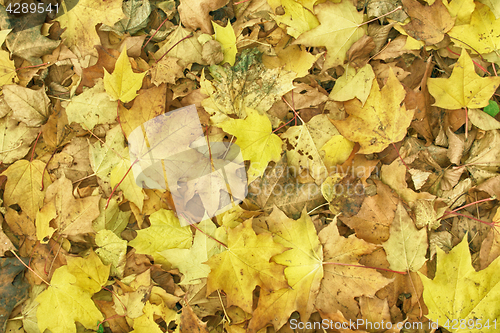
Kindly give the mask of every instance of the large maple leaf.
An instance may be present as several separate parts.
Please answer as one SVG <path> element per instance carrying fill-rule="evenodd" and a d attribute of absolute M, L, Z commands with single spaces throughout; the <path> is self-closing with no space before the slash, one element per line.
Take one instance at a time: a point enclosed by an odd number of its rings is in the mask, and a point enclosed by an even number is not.
<path fill-rule="evenodd" d="M 99 290 L 106 283 L 109 275 L 109 266 L 105 266 L 93 251 L 88 258 L 68 258 L 68 265 L 58 268 L 54 273 L 50 282 L 50 286 L 35 299 L 40 303 L 37 309 L 38 326 L 41 333 L 48 329 L 54 333 L 71 333 L 76 331 L 75 320 L 87 328 L 96 330 L 98 321 L 104 320 L 103 316 L 90 297 Z"/>
<path fill-rule="evenodd" d="M 316 302 L 316 308 L 324 313 L 335 313 L 340 310 L 347 318 L 354 319 L 359 311 L 355 297 L 365 296 L 373 297 L 378 290 L 384 287 L 393 280 L 386 278 L 381 274 L 358 264 L 361 257 L 374 251 L 378 246 L 367 242 L 352 235 L 347 238 L 339 235 L 335 219 L 330 224 L 319 233 L 319 239 L 323 245 L 324 253 L 324 278 L 321 282 L 321 287 Z"/>
<path fill-rule="evenodd" d="M 125 103 L 132 101 L 137 95 L 137 91 L 141 88 L 143 79 L 146 73 L 146 72 L 135 74 L 133 70 L 127 55 L 127 49 L 124 47 L 118 59 L 117 59 L 113 73 L 109 74 L 105 68 L 104 71 L 104 88 L 113 101 L 119 100 Z"/>
<path fill-rule="evenodd" d="M 247 117 L 244 119 L 230 119 L 221 123 L 217 126 L 221 128 L 227 133 L 236 136 L 236 143 L 241 149 L 243 159 L 252 161 L 248 172 L 249 183 L 262 175 L 269 162 L 279 160 L 282 149 L 282 141 L 276 134 L 272 133 L 272 127 L 267 115 L 260 115 L 253 109 L 246 108 Z"/>
<path fill-rule="evenodd" d="M 249 324 L 249 331 L 254 332 L 271 322 L 277 330 L 285 324 L 292 312 L 299 311 L 302 320 L 306 321 L 314 310 L 314 302 L 319 291 L 320 283 L 323 276 L 323 251 L 310 216 L 303 210 L 301 218 L 295 221 L 289 218 L 275 206 L 273 211 L 266 220 L 275 241 L 290 249 L 272 258 L 275 262 L 286 266 L 285 271 L 285 276 L 290 287 L 274 291 L 261 291 L 258 305 Z"/>
<path fill-rule="evenodd" d="M 361 147 L 358 153 L 363 154 L 368 154 L 382 151 L 391 143 L 397 142 L 403 139 L 406 134 L 406 130 L 412 121 L 414 110 L 406 110 L 405 106 L 401 104 L 405 97 L 405 90 L 394 74 L 391 69 L 386 85 L 380 90 L 376 79 L 373 83 L 369 97 L 363 106 L 359 100 L 353 100 L 346 103 L 346 110 L 349 115 L 347 119 L 333 122 L 342 135 L 351 141 L 358 142 Z"/>
<path fill-rule="evenodd" d="M 247 220 L 239 226 L 228 230 L 228 241 L 227 250 L 210 258 L 207 263 L 212 268 L 208 277 L 207 290 L 207 295 L 218 289 L 224 290 L 227 297 L 227 306 L 236 305 L 248 313 L 252 313 L 253 297 L 253 291 L 257 285 L 261 287 L 261 292 L 281 289 L 288 286 L 283 273 L 284 266 L 269 261 L 272 257 L 283 252 L 286 247 L 274 242 L 270 233 L 263 233 L 256 235 L 252 228 L 252 220 Z"/>
<path fill-rule="evenodd" d="M 472 266 L 467 239 L 466 235 L 461 242 L 447 254 L 437 246 L 437 268 L 435 278 L 431 280 L 419 272 L 424 288 L 423 298 L 429 310 L 428 316 L 431 320 L 440 324 L 452 326 L 454 322 L 475 323 L 471 326 L 470 324 L 457 326 L 452 332 L 476 333 L 489 331 L 486 326 L 480 328 L 488 322 L 493 327 L 500 315 L 500 307 L 496 306 L 500 293 L 500 276 L 498 272 L 500 268 L 500 258 L 495 259 L 484 271 L 476 272 Z M 475 326 L 476 322 L 482 324 Z"/>
<path fill-rule="evenodd" d="M 500 84 L 500 77 L 487 77 L 483 78 L 476 74 L 472 60 L 464 48 L 461 55 L 456 64 L 450 77 L 446 79 L 444 78 L 429 78 L 427 84 L 429 92 L 436 100 L 434 105 L 446 109 L 459 109 L 464 107 L 473 108 L 481 108 L 487 106 L 489 100 Z"/>
<path fill-rule="evenodd" d="M 327 57 L 323 69 L 327 69 L 339 65 L 343 64 L 346 57 L 346 53 L 352 45 L 364 35 L 367 27 L 363 25 L 363 14 L 357 11 L 355 6 L 350 1 L 344 1 L 339 3 L 326 2 L 315 6 L 315 13 L 321 24 L 317 27 L 300 35 L 294 43 L 309 46 L 325 46 L 327 49 Z"/>

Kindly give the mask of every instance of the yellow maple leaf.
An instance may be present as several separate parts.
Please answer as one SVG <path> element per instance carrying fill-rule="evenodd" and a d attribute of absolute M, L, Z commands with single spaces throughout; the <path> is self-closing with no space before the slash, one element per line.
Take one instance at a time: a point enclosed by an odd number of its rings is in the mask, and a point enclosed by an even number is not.
<path fill-rule="evenodd" d="M 129 246 L 134 247 L 138 253 L 152 255 L 155 261 L 166 262 L 164 257 L 159 254 L 163 250 L 176 248 L 181 249 L 187 249 L 191 247 L 192 241 L 192 233 L 190 227 L 188 226 L 181 227 L 179 220 L 172 211 L 168 211 L 164 209 L 161 209 L 150 215 L 151 226 L 145 229 L 139 230 L 137 232 L 137 237 L 129 242 Z"/>
<path fill-rule="evenodd" d="M 355 6 L 350 1 L 344 1 L 340 3 L 326 2 L 315 6 L 315 13 L 321 24 L 317 27 L 300 35 L 294 43 L 309 46 L 325 46 L 327 49 L 327 55 L 323 70 L 339 65 L 343 64 L 347 52 L 352 45 L 365 34 L 366 25 L 362 25 L 363 19 L 363 14 L 357 11 Z"/>
<path fill-rule="evenodd" d="M 370 94 L 364 106 L 357 100 L 346 102 L 346 112 L 350 114 L 347 119 L 333 122 L 342 135 L 351 141 L 359 143 L 361 147 L 359 151 L 360 154 L 368 154 L 382 151 L 391 143 L 400 141 L 406 136 L 406 130 L 412 121 L 414 110 L 406 110 L 405 106 L 400 106 L 406 94 L 404 89 L 394 74 L 391 69 L 386 85 L 380 91 L 377 81 L 374 79 Z"/>
<path fill-rule="evenodd" d="M 287 34 L 296 38 L 301 34 L 314 28 L 319 25 L 317 18 L 312 13 L 312 5 L 310 10 L 306 9 L 300 3 L 293 0 L 267 0 L 276 15 L 271 15 L 276 22 L 284 29 L 286 29 Z M 285 12 L 280 12 L 280 10 Z"/>
<path fill-rule="evenodd" d="M 457 25 L 451 29 L 448 33 L 453 38 L 453 42 L 457 43 L 460 47 L 471 49 L 475 52 L 482 54 L 493 52 L 500 53 L 500 18 L 495 20 L 494 14 L 490 11 L 489 7 L 477 2 L 475 9 L 472 13 L 469 24 Z"/>
<path fill-rule="evenodd" d="M 346 101 L 357 97 L 364 105 L 369 95 L 375 75 L 370 64 L 367 64 L 356 72 L 356 71 L 352 66 L 348 66 L 345 70 L 344 74 L 336 80 L 334 87 L 330 93 L 329 98 L 335 101 Z"/>
<path fill-rule="evenodd" d="M 263 233 L 256 235 L 252 228 L 252 220 L 247 220 L 237 227 L 228 231 L 228 241 L 227 250 L 210 258 L 207 262 L 211 269 L 207 284 L 207 295 L 218 289 L 224 290 L 227 297 L 227 306 L 236 305 L 248 313 L 252 313 L 253 297 L 253 292 L 257 284 L 263 290 L 277 290 L 288 286 L 283 273 L 284 266 L 279 265 L 270 261 L 271 257 L 283 252 L 286 247 L 274 242 L 270 233 Z"/>
<path fill-rule="evenodd" d="M 144 193 L 142 188 L 138 186 L 135 180 L 132 172 L 128 172 L 131 165 L 129 157 L 129 151 L 127 146 L 123 151 L 124 158 L 114 167 L 110 174 L 110 183 L 112 187 L 113 187 L 120 183 L 117 189 L 119 189 L 123 191 L 125 198 L 134 203 L 141 211 L 143 207 L 144 197 Z"/>
<path fill-rule="evenodd" d="M 427 84 L 429 92 L 437 101 L 433 105 L 447 109 L 459 109 L 464 107 L 473 108 L 481 108 L 487 106 L 489 100 L 500 84 L 500 77 L 487 77 L 483 78 L 476 74 L 473 63 L 466 50 L 462 48 L 462 53 L 456 64 L 450 77 L 446 79 L 444 78 L 429 78 Z"/>
<path fill-rule="evenodd" d="M 390 264 L 391 269 L 399 271 L 418 271 L 426 261 L 427 245 L 428 245 L 426 228 L 417 229 L 414 222 L 408 214 L 400 201 L 396 210 L 395 216 L 390 228 L 390 238 L 382 244 L 387 255 L 387 260 Z"/>
<path fill-rule="evenodd" d="M 18 82 L 18 79 L 15 66 L 14 61 L 10 59 L 10 55 L 8 51 L 0 50 L 0 88 L 4 85 L 13 83 Z M 0 47 L 4 43 L 5 39 L 12 29 L 8 29 L 0 31 Z"/>
<path fill-rule="evenodd" d="M 263 57 L 263 63 L 269 68 L 274 68 L 281 67 L 287 71 L 292 71 L 296 73 L 298 77 L 303 77 L 309 74 L 309 70 L 316 61 L 323 53 L 320 53 L 313 55 L 304 48 L 299 45 L 290 45 L 290 39 L 282 38 L 278 43 L 274 49 L 276 53 L 276 56 L 272 56 L 264 54 Z"/>
<path fill-rule="evenodd" d="M 249 324 L 249 331 L 255 331 L 271 321 L 276 330 L 282 327 L 287 321 L 292 312 L 298 311 L 304 321 L 309 318 L 314 309 L 314 303 L 320 287 L 320 283 L 323 276 L 323 251 L 313 223 L 305 210 L 297 221 L 289 218 L 275 206 L 266 221 L 269 226 L 269 230 L 273 235 L 273 239 L 289 249 L 273 258 L 274 262 L 286 266 L 284 273 L 290 287 L 274 291 L 261 291 L 258 305 Z"/>
<path fill-rule="evenodd" d="M 98 321 L 102 321 L 104 319 L 102 314 L 95 305 L 91 298 L 93 294 L 100 290 L 102 286 L 106 283 L 109 275 L 109 266 L 104 266 L 94 251 L 86 258 L 68 258 L 68 265 L 62 266 L 55 270 L 51 280 L 48 289 L 41 293 L 36 299 L 39 304 L 37 311 L 38 326 L 41 333 L 48 329 L 54 333 L 76 333 L 76 329 L 75 320 L 88 329 L 96 330 Z"/>
<path fill-rule="evenodd" d="M 448 3 L 448 0 L 443 0 L 443 3 L 452 17 L 456 17 L 455 23 L 455 27 L 449 32 L 450 35 L 454 28 L 460 25 L 467 24 L 470 22 L 471 16 L 475 8 L 475 4 L 473 0 L 453 0 Z"/>
<path fill-rule="evenodd" d="M 287 157 L 289 165 L 296 167 L 296 174 L 301 175 L 304 170 L 308 170 L 309 174 L 314 178 L 318 185 L 327 177 L 327 170 L 324 163 L 322 155 L 320 151 L 327 142 L 335 135 L 339 134 L 337 130 L 326 115 L 317 115 L 303 125 L 290 127 L 282 136 L 284 142 L 287 148 Z"/>
<path fill-rule="evenodd" d="M 17 203 L 21 208 L 30 218 L 35 219 L 38 211 L 42 206 L 47 186 L 51 184 L 50 176 L 46 173 L 44 174 L 45 165 L 42 161 L 34 160 L 30 162 L 26 160 L 18 160 L 1 174 L 7 176 L 7 181 L 4 194 L 5 205 L 9 206 Z M 42 191 L 42 180 L 44 185 Z"/>
<path fill-rule="evenodd" d="M 182 249 L 178 248 L 165 250 L 159 253 L 164 257 L 167 258 L 172 265 L 173 268 L 178 268 L 179 270 L 184 276 L 182 280 L 179 284 L 181 285 L 196 284 L 200 283 L 202 278 L 206 278 L 210 271 L 210 267 L 204 263 L 212 256 L 223 251 L 222 246 L 212 239 L 208 235 L 217 239 L 216 233 L 220 233 L 221 228 L 217 229 L 213 222 L 209 219 L 206 219 L 198 224 L 197 231 L 194 238 L 192 247 L 188 249 Z"/>
<path fill-rule="evenodd" d="M 500 315 L 500 309 L 497 305 L 499 295 L 500 276 L 498 272 L 500 268 L 500 258 L 495 259 L 486 269 L 476 272 L 472 266 L 468 243 L 466 235 L 460 243 L 447 254 L 437 246 L 437 266 L 435 278 L 431 280 L 419 272 L 424 288 L 423 295 L 425 303 L 429 310 L 428 316 L 432 321 L 437 322 L 442 326 L 448 323 L 449 327 L 453 325 L 451 321 L 462 323 L 475 323 L 456 327 L 452 332 L 463 333 L 475 333 L 486 332 L 486 326 L 482 327 L 488 322 L 493 327 Z M 476 321 L 482 325 L 475 325 Z"/>
<path fill-rule="evenodd" d="M 85 91 L 81 94 L 77 96 L 73 96 L 66 109 L 67 118 L 69 123 L 75 122 L 84 125 L 88 130 L 92 130 L 97 124 L 114 123 L 116 118 L 116 111 L 118 103 L 115 101 L 111 101 L 105 90 L 103 81 L 100 78 L 95 85 L 95 86 Z"/>
<path fill-rule="evenodd" d="M 133 72 L 129 59 L 128 59 L 126 47 L 124 47 L 117 61 L 116 62 L 113 74 L 109 74 L 105 68 L 104 71 L 104 88 L 113 101 L 119 100 L 125 103 L 132 101 L 137 95 L 137 91 L 141 88 L 143 79 L 146 73 L 146 72 L 137 74 Z"/>
<path fill-rule="evenodd" d="M 80 50 L 81 56 L 92 55 L 97 56 L 97 52 L 93 46 L 100 45 L 100 40 L 95 28 L 96 25 L 102 23 L 111 26 L 124 17 L 121 0 L 102 1 L 98 0 L 82 0 L 70 3 L 66 0 L 62 2 L 60 11 L 65 13 L 57 18 L 62 28 L 66 28 L 62 35 L 68 47 L 75 47 Z"/>
<path fill-rule="evenodd" d="M 249 183 L 261 176 L 270 161 L 278 161 L 282 150 L 282 142 L 280 138 L 272 132 L 271 123 L 266 115 L 259 115 L 257 111 L 246 107 L 247 118 L 243 119 L 230 119 L 219 124 L 217 126 L 221 128 L 227 133 L 233 135 L 237 138 L 236 143 L 240 148 L 242 153 L 243 159 L 251 161 L 250 167 L 248 171 L 248 181 Z"/>
<path fill-rule="evenodd" d="M 217 41 L 222 45 L 222 49 L 224 56 L 224 58 L 221 64 L 228 63 L 233 66 L 235 62 L 237 52 L 236 41 L 236 37 L 233 28 L 229 21 L 226 26 L 227 27 L 223 27 L 214 22 L 212 22 L 214 29 L 215 33 L 214 37 L 216 41 Z"/>

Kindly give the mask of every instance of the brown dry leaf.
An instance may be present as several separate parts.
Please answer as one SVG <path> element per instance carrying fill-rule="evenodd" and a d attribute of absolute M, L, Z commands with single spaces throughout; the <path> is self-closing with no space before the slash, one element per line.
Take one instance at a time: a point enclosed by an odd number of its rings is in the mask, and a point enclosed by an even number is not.
<path fill-rule="evenodd" d="M 182 333 L 208 333 L 207 328 L 207 324 L 199 319 L 193 311 L 189 303 L 188 303 L 183 306 L 180 319 L 179 330 Z"/>
<path fill-rule="evenodd" d="M 96 79 L 104 77 L 104 68 L 108 73 L 112 73 L 114 70 L 115 64 L 121 52 L 113 49 L 107 49 L 101 46 L 96 47 L 98 54 L 98 60 L 96 64 L 92 66 L 82 69 L 82 79 L 76 91 L 77 95 L 83 92 L 83 87 L 94 87 Z"/>
<path fill-rule="evenodd" d="M 351 228 L 355 230 L 357 237 L 371 243 L 380 244 L 388 239 L 390 235 L 389 229 L 393 221 L 397 203 L 399 202 L 398 196 L 388 186 L 377 180 L 374 181 L 377 186 L 377 195 L 366 197 L 357 215 L 350 217 L 339 216 L 340 220 Z"/>
<path fill-rule="evenodd" d="M 49 107 L 50 101 L 45 92 L 44 88 L 36 90 L 22 87 L 18 85 L 8 85 L 3 87 L 4 98 L 9 107 L 13 110 L 12 118 L 23 122 L 30 127 L 37 127 L 45 123 L 49 115 Z"/>
<path fill-rule="evenodd" d="M 496 226 L 489 231 L 487 236 L 482 243 L 479 257 L 481 269 L 484 269 L 490 265 L 500 254 L 500 232 Z M 493 218 L 493 222 L 497 223 L 500 222 L 500 208 L 497 208 L 495 216 Z"/>
<path fill-rule="evenodd" d="M 448 11 L 441 1 L 435 1 L 432 6 L 422 5 L 416 0 L 401 0 L 404 6 L 406 11 L 411 18 L 411 22 L 403 26 L 406 32 L 415 39 L 423 41 L 428 45 L 436 44 L 443 40 L 444 34 L 450 30 L 454 25 L 454 18 L 452 18 Z"/>
<path fill-rule="evenodd" d="M 179 15 L 183 25 L 190 29 L 194 30 L 201 29 L 203 33 L 209 34 L 213 34 L 213 30 L 211 22 L 210 12 L 218 9 L 224 6 L 228 3 L 228 0 L 215 0 L 217 1 L 209 0 L 181 0 L 178 9 Z"/>
<path fill-rule="evenodd" d="M 157 63 L 152 66 L 150 71 L 151 75 L 151 82 L 158 86 L 163 83 L 175 84 L 177 79 L 185 77 L 184 76 L 182 67 L 178 65 L 178 59 L 173 57 L 165 57 Z"/>
<path fill-rule="evenodd" d="M 407 203 L 412 207 L 415 201 L 419 199 L 433 199 L 436 197 L 430 193 L 424 192 L 416 192 L 409 188 L 405 178 L 406 172 L 406 168 L 399 159 L 397 159 L 389 165 L 383 165 L 381 169 L 381 180 L 390 187 Z"/>
<path fill-rule="evenodd" d="M 268 167 L 262 177 L 258 178 L 248 186 L 248 193 L 245 201 L 247 205 L 261 209 L 269 213 L 275 205 L 288 216 L 292 218 L 299 218 L 303 209 L 311 210 L 325 202 L 319 186 L 314 183 L 301 184 L 293 177 L 288 174 L 288 166 L 286 162 L 285 154 L 276 165 Z"/>
<path fill-rule="evenodd" d="M 24 123 L 16 121 L 13 117 L 11 112 L 8 115 L 0 119 L 0 161 L 6 164 L 9 164 L 14 162 L 25 156 L 29 151 L 31 143 L 35 140 L 38 130 L 37 128 L 29 127 Z"/>
<path fill-rule="evenodd" d="M 54 221 L 57 233 L 61 236 L 76 240 L 81 239 L 84 234 L 89 233 L 94 233 L 91 222 L 99 216 L 99 196 L 94 196 L 78 199 L 74 198 L 72 192 L 73 187 L 71 181 L 63 176 L 50 185 L 47 189 L 44 201 L 47 204 L 52 201 L 56 207 L 57 217 Z"/>

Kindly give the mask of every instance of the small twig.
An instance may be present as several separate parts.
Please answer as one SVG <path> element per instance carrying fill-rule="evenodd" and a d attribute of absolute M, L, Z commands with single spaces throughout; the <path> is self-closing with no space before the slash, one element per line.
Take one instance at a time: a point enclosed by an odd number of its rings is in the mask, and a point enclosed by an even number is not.
<path fill-rule="evenodd" d="M 446 211 L 445 214 L 453 214 L 467 218 L 471 219 L 476 221 L 490 226 L 491 227 L 497 226 L 495 222 L 487 222 L 474 217 L 459 213 L 458 212 Z"/>

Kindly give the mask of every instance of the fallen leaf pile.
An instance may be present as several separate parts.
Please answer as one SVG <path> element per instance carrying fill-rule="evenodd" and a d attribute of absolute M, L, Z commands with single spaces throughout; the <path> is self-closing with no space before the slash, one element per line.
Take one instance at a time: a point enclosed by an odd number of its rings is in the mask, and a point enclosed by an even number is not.
<path fill-rule="evenodd" d="M 115 333 L 208 332 L 388 332 L 496 332 L 500 330 L 500 258 L 500 114 L 499 110 L 500 62 L 500 7 L 496 0 L 178 0 L 99 0 L 17 2 L 2 0 L 0 10 L 0 332 L 39 333 L 111 332 Z"/>

